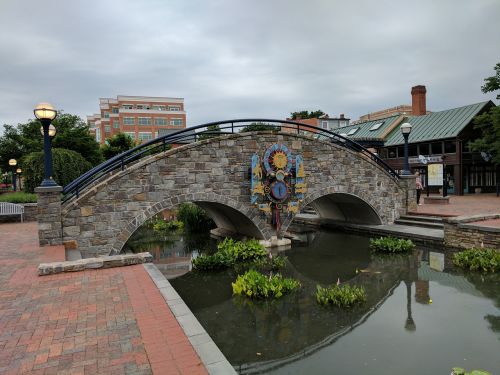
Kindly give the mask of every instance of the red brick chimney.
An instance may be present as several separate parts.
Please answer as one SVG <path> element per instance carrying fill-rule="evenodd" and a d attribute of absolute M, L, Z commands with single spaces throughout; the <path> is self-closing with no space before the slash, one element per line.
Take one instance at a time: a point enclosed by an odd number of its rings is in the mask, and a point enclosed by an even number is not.
<path fill-rule="evenodd" d="M 412 87 L 411 91 L 412 99 L 412 115 L 417 116 L 425 115 L 426 113 L 426 87 L 422 85 L 420 85 Z"/>

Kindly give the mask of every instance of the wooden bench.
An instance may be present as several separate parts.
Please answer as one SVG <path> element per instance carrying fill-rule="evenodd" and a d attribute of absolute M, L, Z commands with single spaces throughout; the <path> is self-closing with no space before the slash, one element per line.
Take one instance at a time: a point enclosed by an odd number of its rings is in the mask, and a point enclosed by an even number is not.
<path fill-rule="evenodd" d="M 24 206 L 17 204 L 5 202 L 0 202 L 0 216 L 15 215 L 20 215 L 21 217 L 21 222 L 23 222 Z"/>

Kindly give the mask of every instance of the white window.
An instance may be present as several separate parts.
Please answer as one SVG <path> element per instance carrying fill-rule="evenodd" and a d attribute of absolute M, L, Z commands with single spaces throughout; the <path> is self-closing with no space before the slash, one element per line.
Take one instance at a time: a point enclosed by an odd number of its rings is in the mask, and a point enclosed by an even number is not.
<path fill-rule="evenodd" d="M 379 129 L 383 124 L 383 122 L 379 122 L 381 123 L 377 123 L 373 125 L 370 129 L 370 131 L 374 131 Z"/>
<path fill-rule="evenodd" d="M 322 124 L 322 129 L 328 129 L 328 121 L 322 121 L 321 126 Z"/>
<path fill-rule="evenodd" d="M 342 127 L 346 126 L 347 124 L 347 122 L 345 121 L 340 121 L 339 126 Z"/>
<path fill-rule="evenodd" d="M 125 132 L 125 134 L 129 135 L 132 139 L 135 139 L 135 132 Z"/>
<path fill-rule="evenodd" d="M 150 132 L 139 132 L 138 135 L 139 140 L 144 141 L 148 141 L 152 139 L 152 133 Z"/>
<path fill-rule="evenodd" d="M 155 125 L 159 126 L 166 125 L 167 125 L 167 119 L 165 118 L 155 118 Z"/>
<path fill-rule="evenodd" d="M 119 108 L 117 107 L 113 107 L 112 109 L 112 113 L 116 114 L 119 113 Z"/>
<path fill-rule="evenodd" d="M 152 124 L 151 118 L 147 117 L 139 117 L 138 120 L 138 125 L 142 125 L 147 126 Z"/>
<path fill-rule="evenodd" d="M 111 132 L 111 128 L 112 127 L 108 126 L 103 127 L 105 128 L 105 133 L 110 133 Z"/>
<path fill-rule="evenodd" d="M 166 106 L 160 105 L 153 105 L 152 108 L 153 110 L 164 111 L 166 110 Z"/>
<path fill-rule="evenodd" d="M 171 111 L 179 111 L 181 110 L 180 107 L 181 106 L 168 106 L 168 110 Z"/>
<path fill-rule="evenodd" d="M 122 105 L 122 108 L 125 109 L 129 109 L 129 110 L 133 109 L 133 106 L 131 105 Z"/>
<path fill-rule="evenodd" d="M 170 120 L 170 125 L 178 126 L 182 126 L 183 124 L 183 120 L 178 118 L 175 118 Z"/>
<path fill-rule="evenodd" d="M 96 141 L 99 142 L 100 142 L 101 139 L 100 130 L 101 129 L 97 128 L 95 130 Z"/>
<path fill-rule="evenodd" d="M 104 111 L 103 116 L 105 118 L 109 118 L 109 112 L 108 111 Z"/>
<path fill-rule="evenodd" d="M 353 128 L 355 129 L 351 129 L 347 134 L 347 136 L 350 136 L 355 134 L 359 129 L 360 128 Z"/>
<path fill-rule="evenodd" d="M 124 117 L 123 121 L 124 125 L 135 125 L 135 118 L 133 117 Z"/>
<path fill-rule="evenodd" d="M 118 120 L 113 120 L 113 128 L 118 129 L 119 129 L 120 125 Z"/>

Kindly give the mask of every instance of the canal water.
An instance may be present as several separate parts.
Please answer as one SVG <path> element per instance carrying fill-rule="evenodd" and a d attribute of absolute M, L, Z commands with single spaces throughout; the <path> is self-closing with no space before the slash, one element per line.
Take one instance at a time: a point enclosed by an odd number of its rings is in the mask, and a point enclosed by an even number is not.
<path fill-rule="evenodd" d="M 233 366 L 242 374 L 371 374 L 415 374 L 449 374 L 452 367 L 487 370 L 494 374 L 500 374 L 500 275 L 465 273 L 452 267 L 449 254 L 437 249 L 418 249 L 408 256 L 375 256 L 368 250 L 369 238 L 340 232 L 319 231 L 299 234 L 303 241 L 283 253 L 288 259 L 284 274 L 298 279 L 303 286 L 299 291 L 274 301 L 252 301 L 242 297 L 233 297 L 231 286 L 237 275 L 233 272 L 202 273 L 190 270 L 190 257 L 215 250 L 216 243 L 206 235 L 198 236 L 176 235 L 160 236 L 147 228 L 140 228 L 125 246 L 128 251 L 151 251 L 156 263 Z M 317 285 L 328 285 L 339 281 L 362 285 L 367 293 L 367 302 L 350 310 L 317 305 L 314 294 Z"/>

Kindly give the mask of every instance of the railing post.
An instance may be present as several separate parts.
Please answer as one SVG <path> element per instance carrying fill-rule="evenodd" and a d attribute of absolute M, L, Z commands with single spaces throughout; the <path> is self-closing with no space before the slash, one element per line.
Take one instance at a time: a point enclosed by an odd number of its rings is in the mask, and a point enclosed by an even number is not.
<path fill-rule="evenodd" d="M 162 141 L 163 148 L 163 152 L 167 151 L 166 150 L 166 141 L 164 137 Z"/>
<path fill-rule="evenodd" d="M 231 123 L 231 128 L 233 134 L 234 132 L 234 123 Z"/>
<path fill-rule="evenodd" d="M 297 126 L 297 134 L 300 134 L 300 129 L 299 125 L 295 125 Z"/>
<path fill-rule="evenodd" d="M 121 162 L 121 169 L 123 172 L 124 168 L 124 160 L 122 156 L 120 160 Z"/>

